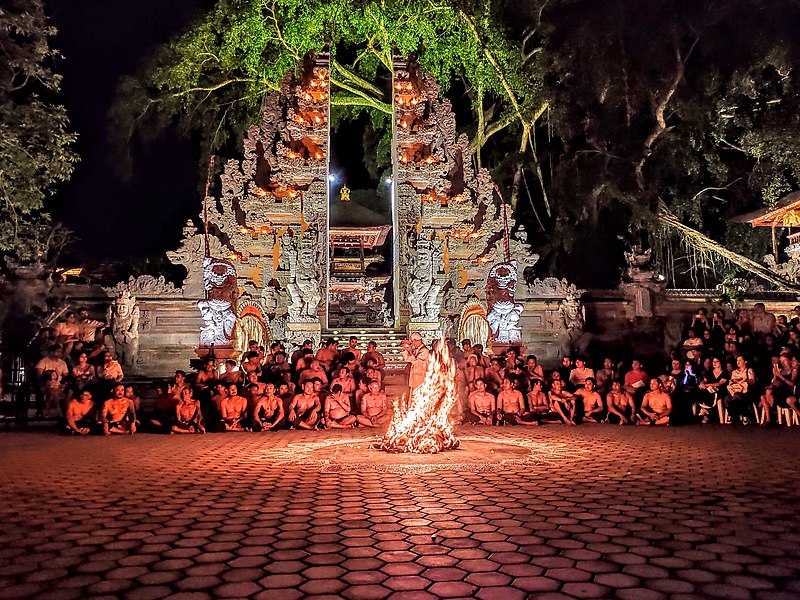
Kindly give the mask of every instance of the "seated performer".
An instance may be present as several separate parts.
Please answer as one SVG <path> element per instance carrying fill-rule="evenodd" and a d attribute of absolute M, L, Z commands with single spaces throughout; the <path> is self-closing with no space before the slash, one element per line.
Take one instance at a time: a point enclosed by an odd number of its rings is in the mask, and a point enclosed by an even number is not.
<path fill-rule="evenodd" d="M 635 422 L 635 406 L 633 398 L 629 392 L 623 388 L 622 383 L 619 379 L 614 379 L 611 384 L 611 390 L 606 397 L 608 412 L 608 417 L 607 419 L 609 423 L 617 423 L 620 425 L 631 424 Z"/>
<path fill-rule="evenodd" d="M 244 422 L 247 414 L 247 400 L 238 394 L 238 388 L 236 384 L 230 384 L 228 387 L 228 393 L 225 398 L 221 401 L 220 405 L 221 423 L 224 431 L 246 431 Z"/>
<path fill-rule="evenodd" d="M 596 389 L 596 380 L 592 377 L 587 377 L 584 381 L 583 387 L 576 390 L 575 395 L 581 399 L 583 406 L 583 422 L 594 423 L 602 422 L 605 418 L 605 411 L 602 398 Z"/>
<path fill-rule="evenodd" d="M 206 432 L 201 411 L 200 402 L 193 398 L 193 392 L 191 386 L 186 386 L 181 391 L 180 400 L 175 410 L 175 418 L 170 432 L 176 434 L 193 433 L 204 433 Z"/>
<path fill-rule="evenodd" d="M 476 380 L 484 377 L 485 370 L 484 367 L 478 364 L 478 357 L 474 354 L 472 354 L 467 357 L 466 363 L 463 369 L 463 373 L 464 381 L 469 392 L 476 390 L 475 383 Z"/>
<path fill-rule="evenodd" d="M 324 386 L 327 385 L 329 381 L 327 374 L 321 363 L 318 359 L 312 359 L 308 368 L 305 369 L 300 373 L 298 383 L 302 388 L 306 382 L 318 377 Z"/>
<path fill-rule="evenodd" d="M 331 394 L 326 398 L 324 412 L 325 417 L 324 421 L 327 428 L 353 428 L 357 420 L 355 416 L 351 414 L 351 403 L 350 396 L 344 392 L 340 384 L 336 383 L 331 386 Z"/>
<path fill-rule="evenodd" d="M 224 366 L 224 371 L 220 376 L 219 380 L 226 385 L 233 383 L 242 383 L 242 375 L 243 371 L 239 370 L 236 361 L 232 359 L 226 359 Z"/>
<path fill-rule="evenodd" d="M 197 374 L 195 381 L 197 388 L 202 391 L 212 385 L 217 380 L 216 365 L 216 361 L 212 356 L 204 360 L 202 368 Z"/>
<path fill-rule="evenodd" d="M 369 366 L 368 361 L 373 359 L 376 363 L 374 368 L 378 370 L 383 370 L 385 367 L 385 360 L 382 354 L 378 351 L 376 342 L 372 341 L 367 343 L 367 351 L 361 356 L 361 365 L 365 368 Z"/>
<path fill-rule="evenodd" d="M 121 384 L 116 384 L 112 390 L 112 396 L 103 405 L 101 413 L 101 420 L 103 427 L 103 433 L 107 436 L 111 434 L 134 434 L 137 429 L 137 425 L 135 409 L 132 403 L 124 396 L 125 386 Z"/>
<path fill-rule="evenodd" d="M 349 397 L 354 394 L 356 387 L 355 381 L 350 371 L 347 367 L 341 367 L 335 371 L 336 376 L 331 380 L 331 391 L 333 391 L 333 386 L 339 384 L 344 394 Z"/>
<path fill-rule="evenodd" d="M 672 408 L 672 403 L 669 394 L 665 393 L 662 388 L 662 384 L 660 378 L 654 378 L 650 380 L 650 391 L 645 394 L 640 411 L 640 419 L 637 425 L 668 425 Z"/>
<path fill-rule="evenodd" d="M 73 398 L 68 404 L 65 416 L 66 420 L 66 432 L 72 434 L 85 435 L 89 434 L 96 424 L 94 413 L 95 408 L 91 393 L 88 389 L 83 389 L 77 398 Z"/>
<path fill-rule="evenodd" d="M 468 396 L 469 410 L 465 415 L 465 421 L 474 424 L 493 425 L 497 410 L 496 397 L 486 390 L 486 381 L 482 378 L 478 378 L 474 380 L 474 390 Z M 474 359 L 474 354 L 469 357 Z"/>
<path fill-rule="evenodd" d="M 524 397 L 520 391 L 514 388 L 512 378 L 507 378 L 503 380 L 501 390 L 497 398 L 498 424 L 512 425 L 513 426 L 520 425 L 537 426 L 538 423 L 533 416 L 523 418 L 525 411 Z"/>
<path fill-rule="evenodd" d="M 386 395 L 381 390 L 381 383 L 375 380 L 369 380 L 367 384 L 368 392 L 361 397 L 360 408 L 361 414 L 357 416 L 357 421 L 360 426 L 367 427 L 378 427 L 388 422 L 390 418 L 390 413 Z"/>
<path fill-rule="evenodd" d="M 250 415 L 254 414 L 255 407 L 266 393 L 266 384 L 259 381 L 257 373 L 251 372 L 247 376 L 247 381 L 242 395 L 247 399 L 248 403 L 247 410 Z"/>
<path fill-rule="evenodd" d="M 575 414 L 576 408 L 573 394 L 572 394 L 565 389 L 564 381 L 560 378 L 552 380 L 552 387 L 549 393 L 549 397 L 552 410 L 558 414 L 565 424 L 575 425 Z"/>
<path fill-rule="evenodd" d="M 316 428 L 319 418 L 319 414 L 321 407 L 318 395 L 314 393 L 314 384 L 311 380 L 307 380 L 301 385 L 302 393 L 295 395 L 289 407 L 289 420 L 292 429 L 303 429 L 310 430 Z"/>
<path fill-rule="evenodd" d="M 275 386 L 271 382 L 265 385 L 264 392 L 260 397 L 253 409 L 253 415 L 252 422 L 254 430 L 267 431 L 277 430 L 283 427 L 284 423 L 284 408 L 282 399 L 275 394 Z"/>

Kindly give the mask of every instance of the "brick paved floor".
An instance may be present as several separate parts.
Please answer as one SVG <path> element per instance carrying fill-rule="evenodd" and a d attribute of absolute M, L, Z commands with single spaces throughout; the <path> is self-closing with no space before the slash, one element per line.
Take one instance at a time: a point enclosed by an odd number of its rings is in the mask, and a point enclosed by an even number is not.
<path fill-rule="evenodd" d="M 403 458 L 372 455 L 364 432 L 252 434 L 74 439 L 45 434 L 0 434 L 0 598 L 24 597 L 68 599 L 91 596 L 118 598 L 270 598 L 418 599 L 460 597 L 505 600 L 521 598 L 756 598 L 760 600 L 800 597 L 800 487 L 797 478 L 800 431 L 784 429 L 677 428 L 663 429 L 549 426 L 531 430 L 503 428 L 491 432 L 497 441 L 475 440 L 488 430 L 465 429 L 464 453 L 417 460 L 409 474 L 395 464 Z"/>

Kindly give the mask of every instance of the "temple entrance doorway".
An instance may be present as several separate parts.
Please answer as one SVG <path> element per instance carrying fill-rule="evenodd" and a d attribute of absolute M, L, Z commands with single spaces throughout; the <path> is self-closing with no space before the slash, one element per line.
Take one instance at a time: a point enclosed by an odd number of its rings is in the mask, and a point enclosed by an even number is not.
<path fill-rule="evenodd" d="M 328 322 L 328 330 L 345 329 L 349 330 L 385 328 L 393 325 L 394 303 L 392 291 L 393 252 L 394 244 L 391 164 L 382 165 L 373 157 L 376 151 L 370 147 L 373 133 L 366 114 L 356 119 L 342 122 L 337 130 L 331 130 L 331 162 L 329 170 L 329 229 L 328 252 L 329 259 Z"/>

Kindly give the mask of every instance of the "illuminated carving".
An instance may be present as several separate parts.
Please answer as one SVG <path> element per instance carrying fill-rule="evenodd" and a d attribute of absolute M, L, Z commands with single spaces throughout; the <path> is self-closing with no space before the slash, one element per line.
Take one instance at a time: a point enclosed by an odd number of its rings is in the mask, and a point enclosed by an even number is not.
<path fill-rule="evenodd" d="M 494 340 L 502 344 L 516 344 L 522 340 L 521 331 L 518 325 L 523 308 L 522 304 L 515 301 L 515 295 L 517 284 L 517 274 L 516 261 L 512 261 L 495 264 L 489 272 L 487 279 L 486 296 L 489 309 L 486 317 L 491 329 Z"/>

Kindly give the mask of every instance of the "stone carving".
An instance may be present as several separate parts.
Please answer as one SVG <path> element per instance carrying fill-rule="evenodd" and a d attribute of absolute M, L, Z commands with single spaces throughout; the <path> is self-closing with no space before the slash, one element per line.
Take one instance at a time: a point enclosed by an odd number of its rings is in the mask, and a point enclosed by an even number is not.
<path fill-rule="evenodd" d="M 126 289 L 122 289 L 107 310 L 106 321 L 111 325 L 111 334 L 105 344 L 114 350 L 117 358 L 124 366 L 132 366 L 136 363 L 139 347 L 139 328 L 140 310 L 136 303 L 136 298 Z"/>
<path fill-rule="evenodd" d="M 795 283 L 800 282 L 800 256 L 796 253 L 790 253 L 788 261 L 781 263 L 777 263 L 773 255 L 771 254 L 764 256 L 763 263 L 771 270 L 788 280 Z"/>
<path fill-rule="evenodd" d="M 585 320 L 585 309 L 581 304 L 579 298 L 572 294 L 568 294 L 561 302 L 559 306 L 560 314 L 569 333 L 582 331 Z"/>
<path fill-rule="evenodd" d="M 204 286 L 207 298 L 197 303 L 203 321 L 203 325 L 200 332 L 200 345 L 205 346 L 223 346 L 232 344 L 234 328 L 236 323 L 235 303 L 238 297 L 238 290 L 236 270 L 229 261 L 208 257 L 203 260 Z"/>
<path fill-rule="evenodd" d="M 641 283 L 651 280 L 655 273 L 654 269 L 650 266 L 652 251 L 651 249 L 643 250 L 642 246 L 637 244 L 632 246 L 630 251 L 625 251 L 624 254 L 627 265 L 623 275 L 623 279 L 630 282 Z"/>
<path fill-rule="evenodd" d="M 486 297 L 489 310 L 486 318 L 491 328 L 494 341 L 501 344 L 515 344 L 520 342 L 522 338 L 518 324 L 524 306 L 515 300 L 515 295 L 517 284 L 517 264 L 515 260 L 494 265 L 490 270 L 487 278 Z"/>
<path fill-rule="evenodd" d="M 418 238 L 414 247 L 414 252 L 409 258 L 409 277 L 407 289 L 407 299 L 409 304 L 411 320 L 425 322 L 438 322 L 440 307 L 438 298 L 441 287 L 437 280 L 437 274 L 442 265 L 442 254 L 441 247 L 434 242 L 423 238 Z"/>
<path fill-rule="evenodd" d="M 282 255 L 285 259 L 288 266 L 289 275 L 286 286 L 291 302 L 288 308 L 290 322 L 299 323 L 317 323 L 319 304 L 321 300 L 322 260 L 318 239 L 318 233 L 314 230 L 309 229 L 299 238 L 295 236 L 285 236 L 281 237 L 282 249 Z"/>
<path fill-rule="evenodd" d="M 202 297 L 204 293 L 203 282 L 203 260 L 205 256 L 205 237 L 202 233 L 198 233 L 197 227 L 189 219 L 183 229 L 183 240 L 180 248 L 175 251 L 169 251 L 165 254 L 172 264 L 182 266 L 188 271 L 183 283 L 182 290 L 184 297 L 191 298 Z M 209 250 L 212 256 L 220 256 L 223 252 L 222 244 L 216 236 L 209 236 Z"/>
<path fill-rule="evenodd" d="M 184 291 L 180 288 L 176 288 L 171 282 L 167 282 L 164 276 L 156 277 L 148 275 L 144 275 L 136 277 L 130 276 L 127 283 L 121 282 L 112 288 L 104 287 L 104 291 L 112 296 L 117 296 L 126 290 L 130 295 L 138 297 L 170 297 L 181 296 Z"/>
<path fill-rule="evenodd" d="M 583 291 L 578 289 L 574 284 L 570 284 L 566 279 L 560 279 L 553 277 L 548 277 L 543 279 L 536 279 L 527 285 L 529 297 L 536 298 L 562 298 L 568 295 L 579 297 Z"/>

